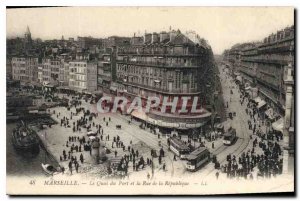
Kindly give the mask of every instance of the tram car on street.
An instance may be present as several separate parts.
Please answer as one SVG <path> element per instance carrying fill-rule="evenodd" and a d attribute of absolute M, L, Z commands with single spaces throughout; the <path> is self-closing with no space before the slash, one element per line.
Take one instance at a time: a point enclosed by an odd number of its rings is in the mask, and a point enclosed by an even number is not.
<path fill-rule="evenodd" d="M 188 171 L 195 171 L 209 162 L 211 157 L 210 158 L 210 153 L 206 147 L 200 147 L 198 148 L 192 152 L 187 156 L 187 162 L 186 167 Z"/>
<path fill-rule="evenodd" d="M 215 128 L 218 135 L 221 136 L 223 135 L 225 131 L 224 126 L 223 124 L 219 123 L 220 124 L 216 124 Z"/>
<path fill-rule="evenodd" d="M 189 154 L 191 152 L 190 147 L 181 140 L 175 137 L 171 137 L 167 140 L 169 140 L 169 147 L 172 152 L 181 159 L 186 159 L 186 158 Z"/>
<path fill-rule="evenodd" d="M 227 133 L 224 134 L 223 140 L 223 144 L 226 145 L 232 145 L 236 140 L 236 129 L 235 129 L 231 127 L 230 127 L 227 132 Z"/>

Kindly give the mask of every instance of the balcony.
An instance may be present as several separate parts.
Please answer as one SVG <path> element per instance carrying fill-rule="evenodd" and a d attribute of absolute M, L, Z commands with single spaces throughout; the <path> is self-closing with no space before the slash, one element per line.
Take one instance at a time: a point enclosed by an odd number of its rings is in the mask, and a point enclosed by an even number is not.
<path fill-rule="evenodd" d="M 144 89 L 151 91 L 155 91 L 160 93 L 177 94 L 199 94 L 200 92 L 195 89 L 190 89 L 186 91 L 184 91 L 180 89 L 172 89 L 171 91 L 167 89 L 164 89 L 147 85 L 141 84 L 130 82 L 124 82 L 123 80 L 119 79 L 118 80 L 118 81 L 123 83 L 124 85 L 131 86 Z"/>
<path fill-rule="evenodd" d="M 272 88 L 274 90 L 279 91 L 279 87 L 280 88 L 278 83 L 276 83 L 273 81 L 266 80 L 265 78 L 257 77 L 258 82 L 259 82 L 268 88 Z"/>
<path fill-rule="evenodd" d="M 275 64 L 286 65 L 292 60 L 294 59 L 292 57 L 282 58 L 273 58 L 275 57 L 271 58 L 257 57 L 255 58 L 242 58 L 241 61 L 258 63 L 266 63 Z"/>
<path fill-rule="evenodd" d="M 270 72 L 264 71 L 260 69 L 259 72 L 263 74 L 268 75 L 268 76 L 276 78 L 276 75 L 275 74 Z"/>
<path fill-rule="evenodd" d="M 118 55 L 123 56 L 129 55 L 133 55 L 150 56 L 166 56 L 166 57 L 170 56 L 174 56 L 197 57 L 201 56 L 203 53 L 196 54 L 194 53 L 180 53 L 168 51 L 146 51 L 142 52 L 141 50 L 140 52 L 134 51 L 125 51 L 123 52 L 118 52 Z"/>
<path fill-rule="evenodd" d="M 120 60 L 116 62 L 119 63 L 121 63 L 131 65 L 147 66 L 160 67 L 167 67 L 184 68 L 199 68 L 200 66 L 195 65 L 197 64 L 180 63 L 171 63 L 163 62 L 155 61 L 157 62 L 143 61 L 120 61 Z"/>

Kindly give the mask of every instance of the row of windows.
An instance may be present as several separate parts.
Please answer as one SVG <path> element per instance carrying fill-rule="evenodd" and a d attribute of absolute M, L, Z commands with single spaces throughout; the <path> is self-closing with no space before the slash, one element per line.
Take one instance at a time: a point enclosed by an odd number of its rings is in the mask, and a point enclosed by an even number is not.
<path fill-rule="evenodd" d="M 70 86 L 82 88 L 86 88 L 86 82 L 76 81 L 70 81 L 69 84 Z"/>
<path fill-rule="evenodd" d="M 81 67 L 85 67 L 88 65 L 85 63 L 74 63 L 70 62 L 70 66 Z"/>
<path fill-rule="evenodd" d="M 76 80 L 82 81 L 86 81 L 86 76 L 84 75 L 72 75 L 74 74 L 70 75 L 70 78 Z"/>

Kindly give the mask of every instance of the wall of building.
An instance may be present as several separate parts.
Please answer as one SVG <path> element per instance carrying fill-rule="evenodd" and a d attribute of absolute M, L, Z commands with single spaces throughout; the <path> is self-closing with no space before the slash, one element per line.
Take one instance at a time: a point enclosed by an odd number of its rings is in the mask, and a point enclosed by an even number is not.
<path fill-rule="evenodd" d="M 89 62 L 87 65 L 87 89 L 89 92 L 93 92 L 97 90 L 97 63 L 95 62 Z"/>
<path fill-rule="evenodd" d="M 284 74 L 284 69 L 290 62 L 294 67 L 294 27 L 291 26 L 265 37 L 261 43 L 248 43 L 235 45 L 231 49 L 224 52 L 224 57 L 226 61 L 228 61 L 233 72 L 239 71 L 243 78 L 243 83 L 250 82 L 258 88 L 258 95 L 264 99 L 277 112 L 282 115 L 284 114 L 285 96 L 285 88 L 283 76 Z"/>
<path fill-rule="evenodd" d="M 38 73 L 38 58 L 30 57 L 13 57 L 11 62 L 12 68 L 12 79 L 15 80 L 20 80 L 20 81 L 25 83 L 28 82 L 32 82 L 37 81 L 38 76 L 37 71 Z"/>
<path fill-rule="evenodd" d="M 161 98 L 168 95 L 171 98 L 175 96 L 188 95 L 192 97 L 196 95 L 204 99 L 204 94 L 208 94 L 206 84 L 213 82 L 209 77 L 214 75 L 210 70 L 213 68 L 212 63 L 211 51 L 210 47 L 197 45 L 190 40 L 184 35 L 179 32 L 173 32 L 168 34 L 146 34 L 142 43 L 139 37 L 133 37 L 131 41 L 131 46 L 119 48 L 117 54 L 117 58 L 116 73 L 119 91 L 123 91 L 127 95 L 132 97 L 139 96 L 146 99 L 150 96 L 155 96 Z M 168 36 L 161 39 L 160 36 Z"/>

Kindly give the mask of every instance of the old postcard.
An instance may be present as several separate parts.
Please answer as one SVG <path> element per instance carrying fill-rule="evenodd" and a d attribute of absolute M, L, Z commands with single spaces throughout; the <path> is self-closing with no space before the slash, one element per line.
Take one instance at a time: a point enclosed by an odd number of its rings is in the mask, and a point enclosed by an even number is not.
<path fill-rule="evenodd" d="M 7 8 L 6 41 L 6 142 L 7 195 L 201 195 L 294 192 L 294 176 L 295 66 L 294 52 L 295 45 L 294 8 L 290 7 L 62 7 L 37 8 Z"/>

